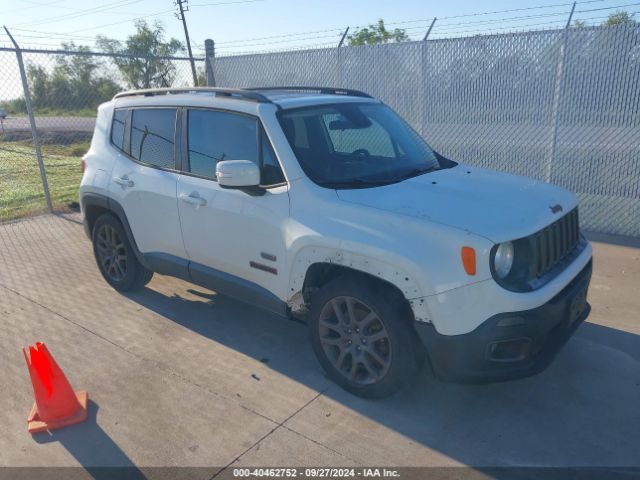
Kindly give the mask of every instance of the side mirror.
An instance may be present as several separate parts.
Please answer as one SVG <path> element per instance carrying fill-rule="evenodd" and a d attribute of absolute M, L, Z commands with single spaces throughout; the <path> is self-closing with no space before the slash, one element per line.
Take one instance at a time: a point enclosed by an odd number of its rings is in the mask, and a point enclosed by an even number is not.
<path fill-rule="evenodd" d="M 253 187 L 260 184 L 260 171 L 258 167 L 255 163 L 248 160 L 229 160 L 218 162 L 216 166 L 216 175 L 219 186 L 236 188 L 241 187 Z"/>

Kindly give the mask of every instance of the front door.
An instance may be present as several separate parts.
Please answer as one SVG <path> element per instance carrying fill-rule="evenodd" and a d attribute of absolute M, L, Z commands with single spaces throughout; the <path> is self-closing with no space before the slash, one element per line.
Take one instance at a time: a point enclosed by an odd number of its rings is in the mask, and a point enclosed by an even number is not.
<path fill-rule="evenodd" d="M 228 290 L 221 293 L 242 295 L 242 289 L 257 287 L 256 292 L 267 291 L 281 299 L 286 298 L 287 280 L 284 269 L 286 262 L 284 227 L 289 217 L 288 187 L 270 144 L 257 118 L 249 115 L 203 109 L 186 110 L 186 133 L 183 137 L 187 144 L 185 174 L 179 176 L 177 189 L 178 205 L 185 248 L 191 264 L 191 274 L 195 281 L 202 283 L 200 275 L 215 275 L 226 283 Z M 216 163 L 223 160 L 252 160 L 261 166 L 262 181 L 267 187 L 258 192 L 220 187 L 215 178 Z"/>

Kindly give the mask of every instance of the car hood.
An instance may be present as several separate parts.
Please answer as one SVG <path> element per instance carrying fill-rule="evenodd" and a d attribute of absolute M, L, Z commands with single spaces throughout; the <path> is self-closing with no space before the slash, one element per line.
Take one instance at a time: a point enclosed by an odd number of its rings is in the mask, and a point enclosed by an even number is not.
<path fill-rule="evenodd" d="M 379 187 L 343 190 L 337 190 L 338 197 L 343 201 L 358 204 L 388 212 L 446 225 L 480 235 L 494 242 L 517 239 L 531 234 L 545 227 L 565 214 L 577 205 L 576 197 L 565 189 L 532 179 L 464 165 L 459 165 L 452 168 L 444 169 L 414 177 L 398 183 Z"/>

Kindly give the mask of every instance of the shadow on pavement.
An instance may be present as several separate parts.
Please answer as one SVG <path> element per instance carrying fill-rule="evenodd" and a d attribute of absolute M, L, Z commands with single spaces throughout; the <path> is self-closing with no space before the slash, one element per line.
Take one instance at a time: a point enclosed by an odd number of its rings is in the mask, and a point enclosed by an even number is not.
<path fill-rule="evenodd" d="M 427 366 L 413 384 L 391 398 L 375 401 L 360 399 L 332 385 L 327 391 L 329 414 L 332 401 L 376 422 L 370 432 L 348 430 L 344 417 L 334 419 L 322 412 L 309 414 L 294 427 L 313 437 L 315 422 L 323 421 L 322 430 L 336 431 L 326 441 L 336 441 L 332 446 L 348 453 L 349 446 L 341 443 L 341 438 L 351 435 L 365 439 L 385 435 L 378 444 L 392 437 L 381 426 L 451 458 L 454 464 L 469 465 L 493 478 L 514 478 L 515 470 L 490 469 L 494 466 L 569 467 L 637 467 L 640 463 L 637 447 L 640 442 L 640 411 L 637 407 L 640 396 L 640 336 L 630 333 L 586 322 L 568 342 L 546 371 L 533 377 L 504 383 L 473 385 L 443 383 L 433 377 Z M 267 364 L 270 368 L 316 390 L 327 384 L 308 342 L 305 325 L 266 314 L 256 314 L 252 308 L 230 299 L 197 289 L 190 290 L 192 300 L 174 294 L 170 296 L 148 288 L 128 297 L 149 309 L 199 334 Z M 266 331 L 280 342 L 280 348 L 270 348 L 258 339 Z M 374 448 L 393 448 L 393 445 L 378 445 Z M 417 457 L 415 464 L 425 464 Z"/>
<path fill-rule="evenodd" d="M 34 441 L 41 444 L 55 442 L 59 442 L 85 469 L 75 469 L 77 468 L 61 469 L 66 478 L 85 478 L 82 472 L 86 472 L 96 480 L 110 480 L 114 478 L 123 478 L 127 480 L 142 480 L 146 477 L 120 448 L 98 424 L 96 419 L 99 406 L 89 399 L 88 416 L 85 422 L 70 427 L 52 431 L 51 434 L 43 433 L 33 435 Z"/>

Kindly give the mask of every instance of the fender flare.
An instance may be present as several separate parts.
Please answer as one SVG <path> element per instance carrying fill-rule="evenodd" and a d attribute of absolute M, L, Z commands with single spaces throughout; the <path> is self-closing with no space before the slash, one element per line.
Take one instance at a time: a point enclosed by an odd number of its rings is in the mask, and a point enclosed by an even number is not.
<path fill-rule="evenodd" d="M 85 231 L 91 240 L 91 234 L 86 216 L 87 208 L 93 206 L 99 207 L 116 216 L 122 225 L 128 240 L 133 250 L 136 259 L 146 268 L 151 268 L 140 251 L 138 247 L 129 224 L 124 208 L 116 201 L 104 195 L 93 193 L 84 193 L 81 198 L 80 201 L 84 218 Z"/>
<path fill-rule="evenodd" d="M 299 250 L 293 259 L 289 277 L 289 284 L 290 302 L 296 303 L 300 297 L 308 270 L 312 265 L 320 263 L 327 263 L 345 267 L 368 274 L 392 284 L 397 287 L 411 304 L 413 299 L 417 299 L 423 296 L 420 285 L 411 274 L 386 261 L 337 247 L 315 246 L 307 246 Z"/>

